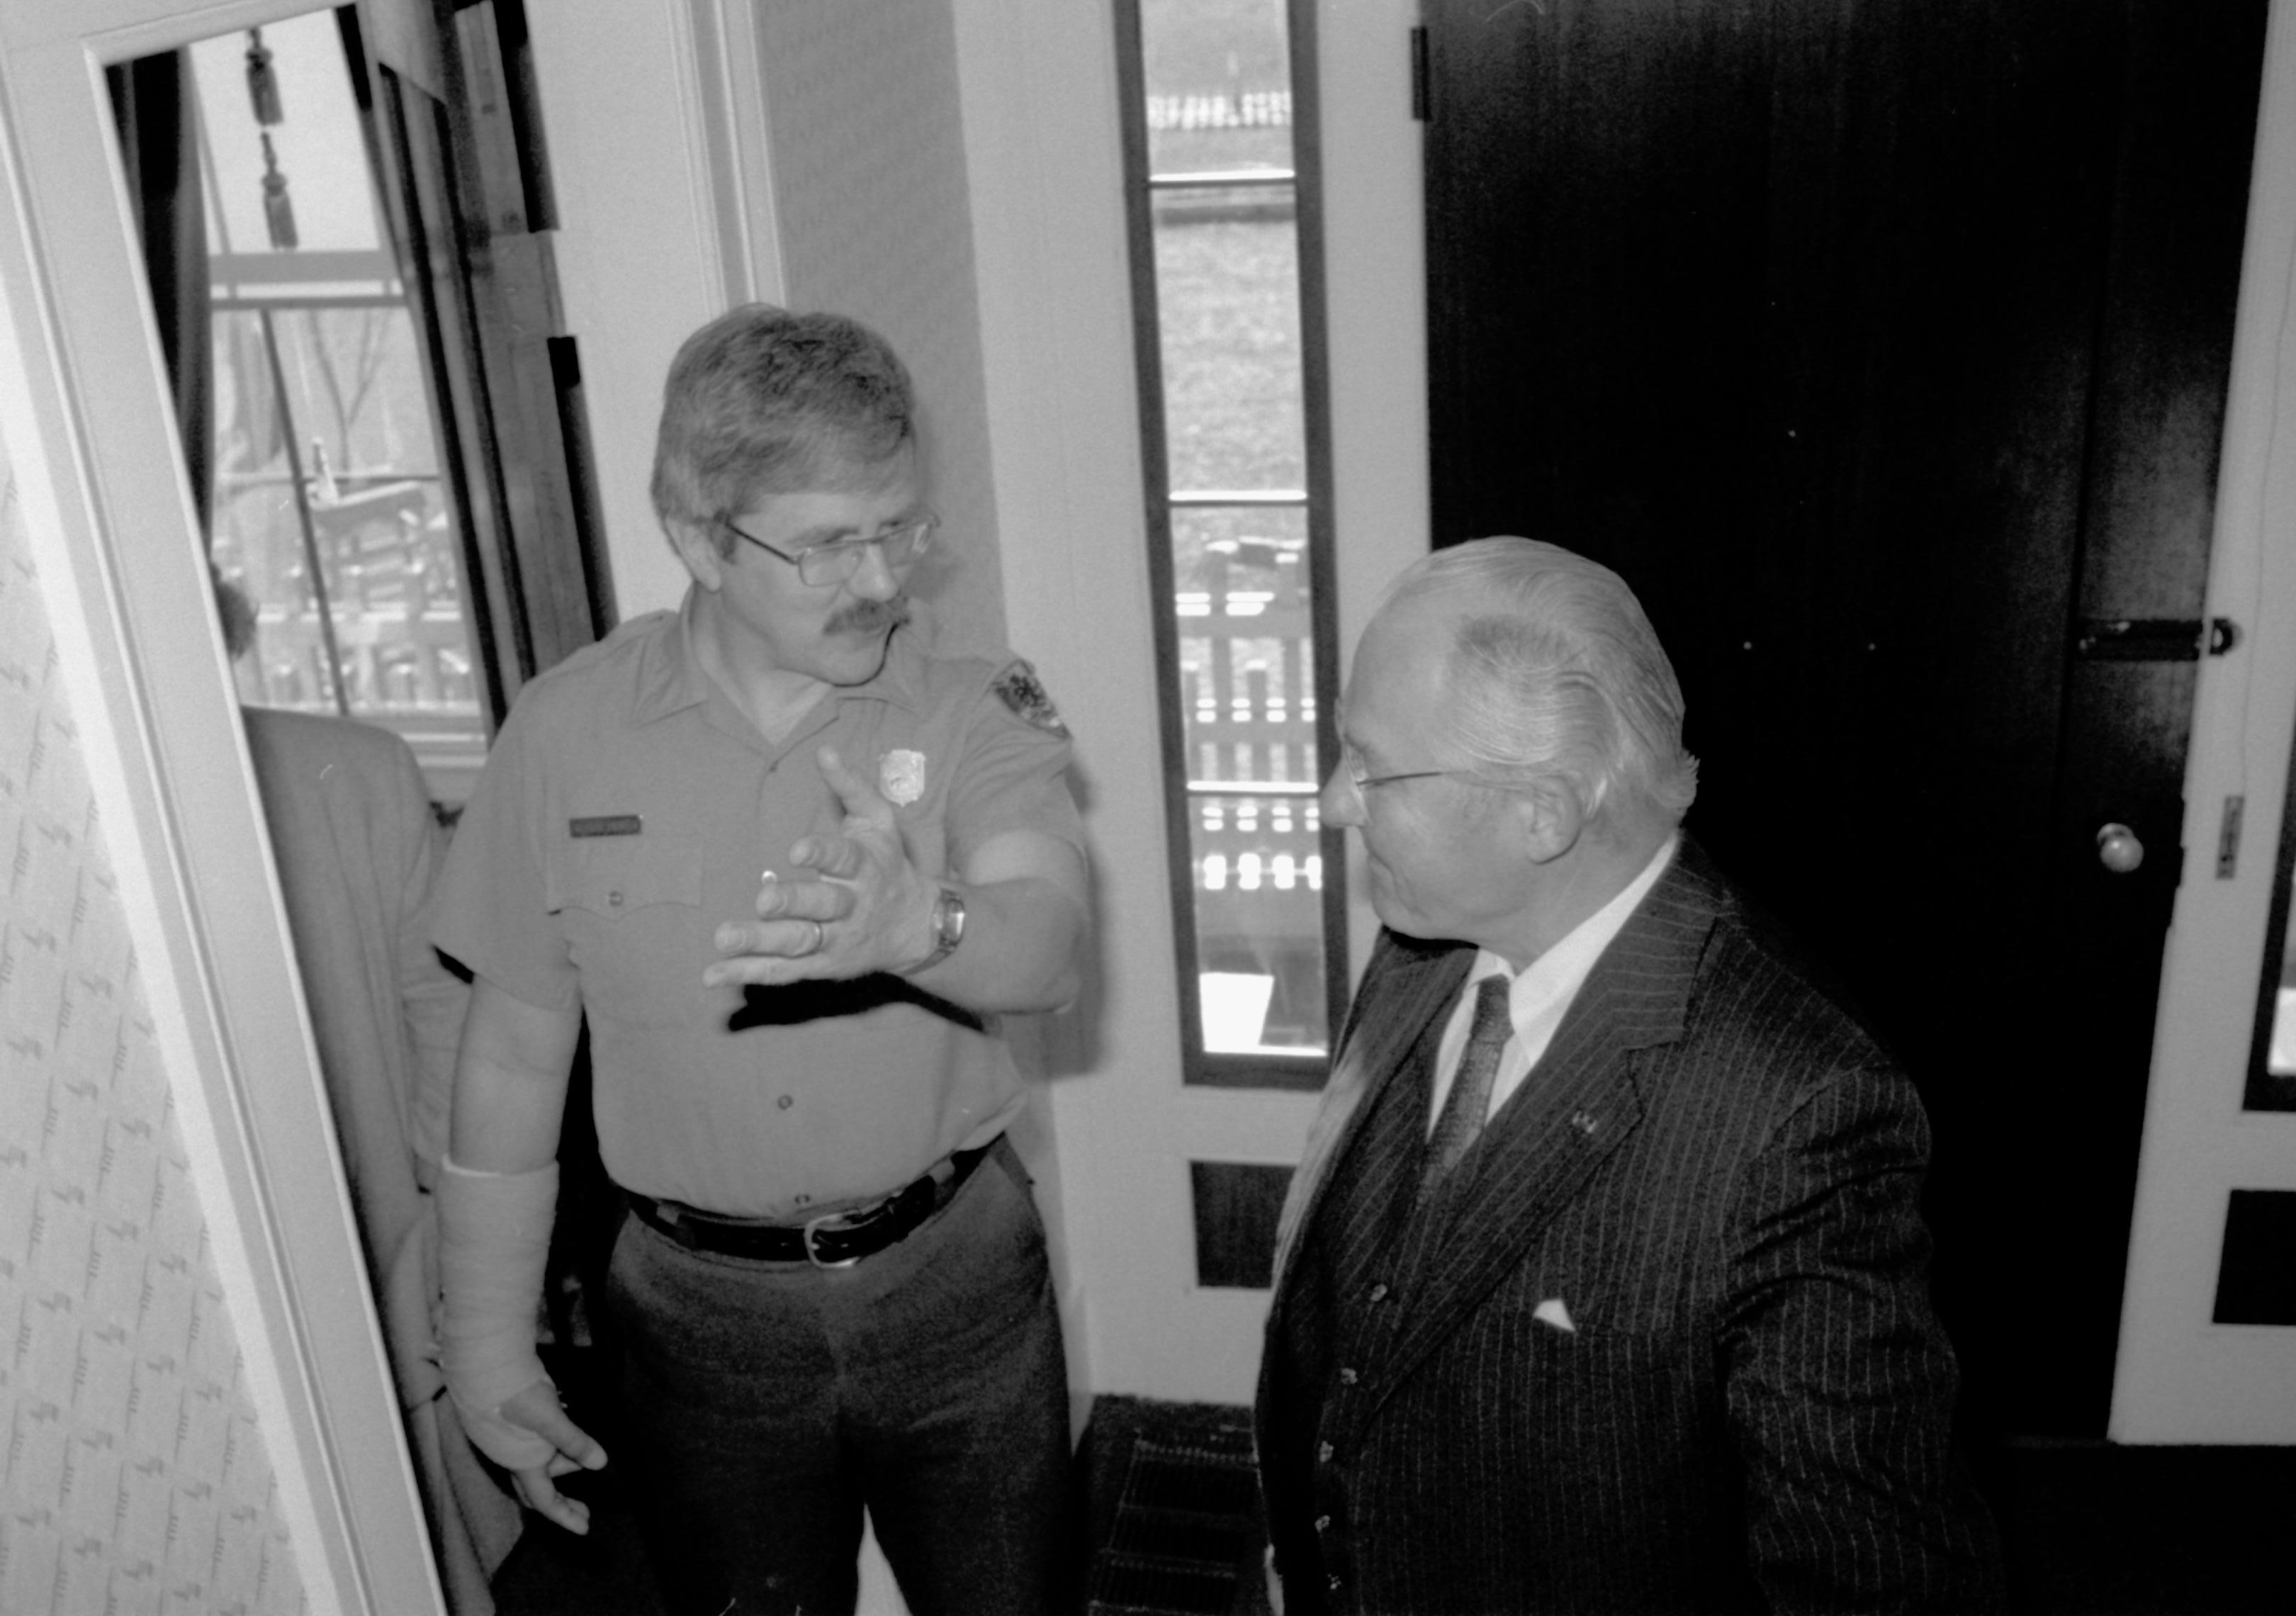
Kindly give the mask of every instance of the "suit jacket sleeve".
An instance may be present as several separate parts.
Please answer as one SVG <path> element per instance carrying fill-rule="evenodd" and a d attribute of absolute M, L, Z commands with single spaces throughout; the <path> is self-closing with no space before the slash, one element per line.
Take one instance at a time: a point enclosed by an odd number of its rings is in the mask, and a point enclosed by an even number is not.
<path fill-rule="evenodd" d="M 408 1142 L 419 1183 L 430 1188 L 447 1147 L 454 1073 L 469 996 L 468 985 L 449 971 L 429 939 L 429 899 L 446 852 L 446 836 L 431 809 L 427 787 L 410 752 L 402 752 L 398 783 L 398 806 L 391 822 L 401 839 L 398 889 L 406 897 L 396 926 L 400 1000 L 413 1063 L 414 1089 L 408 1103 Z"/>
<path fill-rule="evenodd" d="M 1726 1256 L 1729 1293 L 1722 1335 L 1727 1413 L 1743 1466 L 1749 1561 L 1775 1612 L 1992 1610 L 2000 1604 L 1997 1553 L 1983 1506 L 1954 1456 L 1950 1431 L 1958 1377 L 1951 1349 L 1927 1302 L 1927 1239 L 1916 1202 L 1927 1148 L 1926 1127 L 1910 1086 L 1892 1070 L 1867 1068 L 1839 1071 L 1807 1090 L 1752 1158 L 1734 1204 Z"/>

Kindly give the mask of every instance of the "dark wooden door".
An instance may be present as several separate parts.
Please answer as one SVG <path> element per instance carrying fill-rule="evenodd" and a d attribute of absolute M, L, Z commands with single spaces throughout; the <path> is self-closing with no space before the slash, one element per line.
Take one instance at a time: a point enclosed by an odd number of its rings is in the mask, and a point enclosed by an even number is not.
<path fill-rule="evenodd" d="M 1703 775 L 1691 829 L 1840 974 L 1918 1076 L 1938 1136 L 1931 1194 L 1940 1304 L 1963 1350 L 1973 1419 L 1988 1430 L 2097 1436 L 2104 1426 L 2162 938 L 2177 875 L 2192 660 L 2106 660 L 2085 623 L 2200 617 L 2259 74 L 2266 0 L 1958 0 L 1849 4 L 1839 0 L 1426 0 L 1431 409 L 1437 542 L 1504 531 L 1552 537 L 1616 565 L 1638 589 L 1679 668 Z M 2095 836 L 2108 821 L 2133 826 L 2149 855 L 2130 875 L 2103 868 Z"/>

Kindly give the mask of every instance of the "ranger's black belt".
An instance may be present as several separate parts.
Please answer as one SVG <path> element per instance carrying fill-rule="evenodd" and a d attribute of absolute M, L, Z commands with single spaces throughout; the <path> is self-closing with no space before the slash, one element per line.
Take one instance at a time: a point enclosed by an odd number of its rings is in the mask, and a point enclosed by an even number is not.
<path fill-rule="evenodd" d="M 952 1154 L 919 1179 L 873 1205 L 822 1215 L 798 1225 L 767 1223 L 724 1217 L 626 1191 L 632 1211 L 641 1221 L 687 1249 L 759 1261 L 808 1262 L 825 1268 L 849 1266 L 904 1239 L 953 1197 L 999 1138 L 989 1145 Z"/>

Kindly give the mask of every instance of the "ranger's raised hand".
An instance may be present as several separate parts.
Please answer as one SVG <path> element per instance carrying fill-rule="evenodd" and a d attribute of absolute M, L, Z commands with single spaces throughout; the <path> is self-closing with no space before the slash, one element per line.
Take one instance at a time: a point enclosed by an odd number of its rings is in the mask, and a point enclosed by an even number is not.
<path fill-rule="evenodd" d="M 846 812 L 837 833 L 803 837 L 789 849 L 787 874 L 767 870 L 755 903 L 757 921 L 727 923 L 715 935 L 723 959 L 704 972 L 704 985 L 742 984 L 773 987 L 800 980 L 842 979 L 915 967 L 933 952 L 932 913 L 939 884 L 918 871 L 908 857 L 891 804 L 867 781 L 846 767 L 834 749 L 824 746 L 817 755 L 821 775 L 836 792 Z"/>

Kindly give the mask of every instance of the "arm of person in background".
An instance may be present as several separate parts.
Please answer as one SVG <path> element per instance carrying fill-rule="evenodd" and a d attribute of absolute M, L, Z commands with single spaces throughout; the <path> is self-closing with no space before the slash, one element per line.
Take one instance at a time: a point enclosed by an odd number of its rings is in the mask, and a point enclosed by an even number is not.
<path fill-rule="evenodd" d="M 408 1119 L 409 1144 L 414 1158 L 417 1181 L 425 1189 L 434 1189 L 439 1164 L 447 1151 L 455 1071 L 471 994 L 467 982 L 448 968 L 429 939 L 427 899 L 445 856 L 447 837 L 432 809 L 428 791 L 410 753 L 408 759 L 411 844 L 405 888 L 409 902 L 400 919 L 397 949 L 401 1005 L 414 1067 Z"/>
<path fill-rule="evenodd" d="M 535 1349 L 534 1324 L 554 1210 L 557 1152 L 570 1068 L 581 1021 L 578 1006 L 560 1010 L 529 1005 L 480 976 L 473 986 L 455 1081 L 451 1146 L 439 1191 L 445 1313 L 439 1341 L 448 1385 L 475 1443 L 512 1473 L 518 1492 L 527 1505 L 570 1532 L 587 1531 L 588 1506 L 557 1491 L 554 1478 L 607 1463 L 603 1448 L 566 1416 Z"/>
<path fill-rule="evenodd" d="M 1890 1069 L 1850 1068 L 1818 1081 L 1780 1124 L 1748 1173 L 1730 1233 L 1730 1294 L 1723 1336 L 1727 1412 L 1744 1466 L 1749 1562 L 1775 1612 L 1989 1612 L 2001 1608 L 1999 1569 L 1989 1521 L 1952 1448 L 1956 1366 L 1927 1296 L 1928 1238 L 1917 1210 L 1928 1134 L 1909 1083 Z"/>
<path fill-rule="evenodd" d="M 758 921 L 726 923 L 715 938 L 723 959 L 705 973 L 705 985 L 740 983 L 767 986 L 886 972 L 906 975 L 940 998 L 981 1013 L 1054 1010 L 1066 1005 L 1077 993 L 1087 928 L 1087 877 L 1083 856 L 1072 844 L 1046 832 L 1024 828 L 989 835 L 961 860 L 955 881 L 939 880 L 919 871 L 907 857 L 892 806 L 865 780 L 847 768 L 832 749 L 823 748 L 819 767 L 846 810 L 839 833 L 804 838 L 791 849 L 789 872 L 766 882 L 757 900 Z M 964 910 L 963 944 L 928 965 L 935 951 L 934 913 L 944 886 L 955 893 Z"/>

